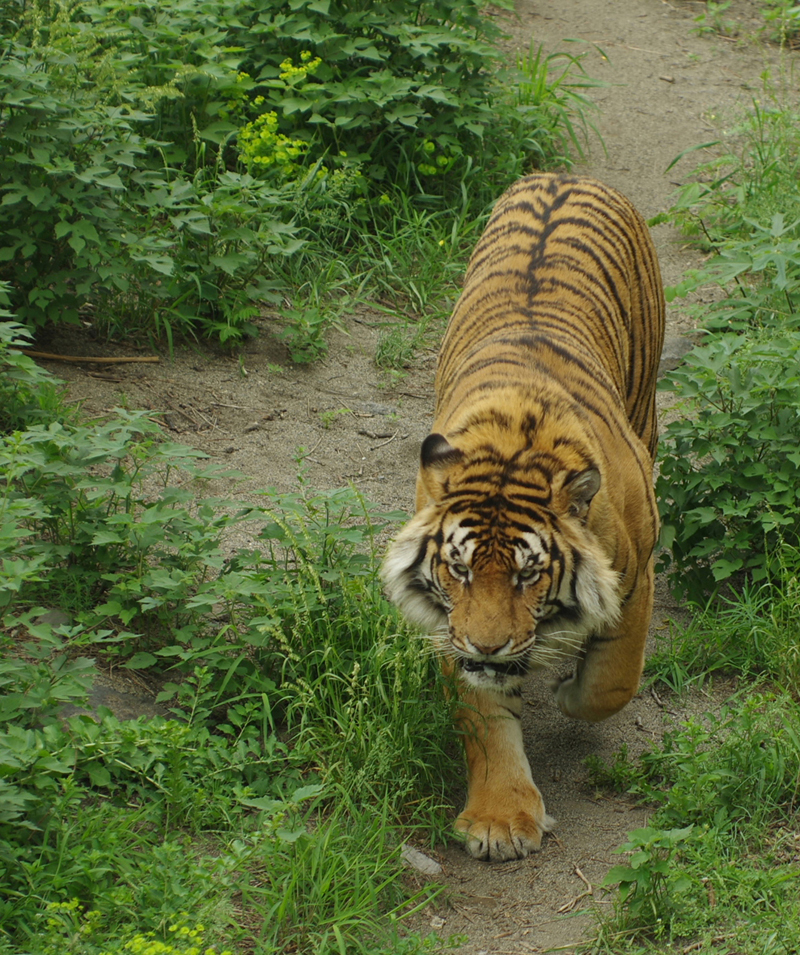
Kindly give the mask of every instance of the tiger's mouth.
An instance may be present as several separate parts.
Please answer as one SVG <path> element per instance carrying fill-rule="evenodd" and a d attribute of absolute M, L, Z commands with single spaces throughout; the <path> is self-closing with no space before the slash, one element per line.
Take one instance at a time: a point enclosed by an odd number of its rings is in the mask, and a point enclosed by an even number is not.
<path fill-rule="evenodd" d="M 505 661 L 488 659 L 479 659 L 466 657 L 459 660 L 462 670 L 469 674 L 481 674 L 493 680 L 499 680 L 505 677 L 522 677 L 528 673 L 528 662 L 526 657 Z"/>

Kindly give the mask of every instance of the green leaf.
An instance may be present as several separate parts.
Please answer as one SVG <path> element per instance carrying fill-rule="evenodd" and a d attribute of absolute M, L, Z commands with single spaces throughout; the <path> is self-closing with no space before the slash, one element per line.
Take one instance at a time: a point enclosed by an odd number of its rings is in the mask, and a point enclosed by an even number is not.
<path fill-rule="evenodd" d="M 157 657 L 148 652 L 140 651 L 132 656 L 129 660 L 124 663 L 124 667 L 132 669 L 144 669 L 155 665 L 158 661 Z"/>

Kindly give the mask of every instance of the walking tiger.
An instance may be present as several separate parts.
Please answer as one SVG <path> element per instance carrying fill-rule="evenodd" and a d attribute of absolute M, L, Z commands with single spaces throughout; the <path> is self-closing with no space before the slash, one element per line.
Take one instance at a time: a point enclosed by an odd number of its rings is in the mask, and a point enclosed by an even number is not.
<path fill-rule="evenodd" d="M 540 846 L 542 834 L 552 826 L 523 748 L 521 682 L 530 669 L 570 664 L 571 672 L 554 684 L 556 703 L 567 716 L 596 722 L 622 709 L 638 689 L 653 598 L 653 552 L 659 528 L 651 475 L 656 444 L 655 386 L 664 333 L 664 302 L 658 263 L 646 225 L 631 203 L 616 190 L 586 177 L 535 173 L 517 182 L 500 198 L 472 255 L 461 294 L 449 322 L 438 360 L 434 425 L 422 446 L 416 489 L 416 513 L 389 548 L 381 570 L 387 593 L 409 619 L 427 628 L 458 691 L 457 721 L 463 733 L 468 773 L 468 799 L 456 824 L 473 856 L 497 861 L 523 857 Z"/>

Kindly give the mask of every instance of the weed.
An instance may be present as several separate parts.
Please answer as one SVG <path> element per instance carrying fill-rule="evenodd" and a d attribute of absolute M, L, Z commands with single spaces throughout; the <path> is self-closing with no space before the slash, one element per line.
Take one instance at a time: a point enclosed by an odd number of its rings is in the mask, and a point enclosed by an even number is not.
<path fill-rule="evenodd" d="M 331 409 L 320 413 L 319 417 L 324 428 L 329 430 L 335 421 L 342 416 L 351 414 L 350 410 L 346 408 L 342 408 L 338 409 Z"/>
<path fill-rule="evenodd" d="M 60 382 L 40 367 L 21 350 L 31 345 L 31 334 L 25 327 L 9 319 L 12 313 L 0 307 L 0 366 L 3 372 L 0 382 L 0 436 L 33 422 L 46 423 L 68 415 L 62 401 Z M 5 283 L 0 283 L 0 303 L 8 301 L 6 294 L 8 287 Z"/>
<path fill-rule="evenodd" d="M 796 914 L 798 874 L 789 857 L 769 848 L 760 856 L 753 855 L 751 845 L 781 844 L 774 834 L 795 814 L 797 794 L 796 766 L 800 750 L 800 711 L 791 696 L 743 689 L 718 713 L 709 713 L 678 726 L 620 774 L 618 764 L 627 754 L 620 753 L 611 774 L 625 787 L 657 807 L 647 828 L 633 832 L 619 851 L 630 853 L 627 861 L 609 871 L 606 884 L 619 883 L 620 891 L 614 917 L 604 919 L 593 952 L 658 951 L 687 939 L 725 937 L 735 950 L 754 955 L 764 951 L 787 953 L 791 951 L 785 922 Z M 647 943 L 653 938 L 661 942 L 657 947 Z"/>
<path fill-rule="evenodd" d="M 657 924 L 664 923 L 674 909 L 681 905 L 680 897 L 692 884 L 686 876 L 675 877 L 675 858 L 678 847 L 693 836 L 694 826 L 690 825 L 685 828 L 662 830 L 649 827 L 636 830 L 628 834 L 628 841 L 614 851 L 621 853 L 630 853 L 626 863 L 611 867 L 604 880 L 603 885 L 619 884 L 619 903 L 633 921 Z"/>
<path fill-rule="evenodd" d="M 772 39 L 794 48 L 797 44 L 800 37 L 800 5 L 794 3 L 790 0 L 762 0 L 765 21 L 770 25 L 769 30 Z"/>
<path fill-rule="evenodd" d="M 757 104 L 743 126 L 746 132 L 742 154 L 729 154 L 703 169 L 716 173 L 713 181 L 685 186 L 671 215 L 700 232 L 717 253 L 702 271 L 691 274 L 677 289 L 667 291 L 669 299 L 712 281 L 731 292 L 703 311 L 707 337 L 660 386 L 675 393 L 683 416 L 667 425 L 660 453 L 661 473 L 658 482 L 664 531 L 662 542 L 671 551 L 662 564 L 669 567 L 673 588 L 700 604 L 723 583 L 744 572 L 757 582 L 770 572 L 769 561 L 783 543 L 795 545 L 800 527 L 800 502 L 795 496 L 794 462 L 800 459 L 796 390 L 800 303 L 800 212 L 795 185 L 800 153 L 796 120 L 789 110 L 768 109 Z"/>
<path fill-rule="evenodd" d="M 586 53 L 574 54 L 564 51 L 557 51 L 546 55 L 542 45 L 535 47 L 532 41 L 527 54 L 517 56 L 517 70 L 520 77 L 516 92 L 516 110 L 522 118 L 536 116 L 541 131 L 530 143 L 541 163 L 547 163 L 550 155 L 561 157 L 561 161 L 569 164 L 572 150 L 579 157 L 584 157 L 584 147 L 590 130 L 600 139 L 599 133 L 588 117 L 596 107 L 581 91 L 604 85 L 601 81 L 593 79 L 587 74 L 583 63 Z M 604 60 L 607 56 L 597 48 Z"/>
<path fill-rule="evenodd" d="M 798 554 L 796 548 L 785 546 L 772 556 L 770 563 L 776 570 L 760 583 L 745 581 L 742 586 L 711 602 L 683 629 L 673 633 L 669 645 L 658 650 L 647 662 L 647 671 L 679 693 L 692 683 L 702 682 L 715 672 L 734 673 L 750 679 L 767 677 L 790 688 L 800 685 L 800 659 L 797 648 L 800 644 L 795 617 L 798 593 Z"/>
<path fill-rule="evenodd" d="M 713 0 L 706 0 L 706 10 L 693 18 L 698 25 L 693 31 L 700 35 L 711 33 L 723 36 L 732 36 L 736 34 L 736 26 L 734 21 L 727 19 L 724 15 L 731 5 L 731 0 L 722 0 L 722 2 L 713 2 Z"/>

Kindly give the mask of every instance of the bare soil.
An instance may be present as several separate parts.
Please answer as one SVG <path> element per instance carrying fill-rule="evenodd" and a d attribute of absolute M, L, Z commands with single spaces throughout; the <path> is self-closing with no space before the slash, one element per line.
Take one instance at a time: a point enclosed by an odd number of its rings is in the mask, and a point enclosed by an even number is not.
<path fill-rule="evenodd" d="M 313 366 L 294 365 L 265 320 L 261 336 L 248 345 L 240 358 L 221 357 L 188 348 L 158 365 L 60 365 L 53 370 L 68 382 L 71 397 L 82 402 L 87 413 L 97 415 L 122 403 L 161 412 L 173 438 L 198 447 L 253 480 L 238 496 L 271 487 L 287 491 L 296 485 L 298 447 L 304 447 L 308 481 L 315 487 L 334 487 L 350 481 L 368 498 L 391 509 L 411 510 L 419 447 L 430 427 L 435 353 L 419 353 L 400 382 L 391 383 L 373 362 L 383 315 L 358 314 L 347 321 L 346 333 L 333 332 L 328 357 Z M 705 11 L 706 3 L 684 0 L 517 0 L 516 17 L 496 9 L 510 37 L 509 50 L 527 51 L 531 40 L 552 52 L 568 37 L 581 41 L 566 46 L 572 53 L 587 49 L 586 70 L 609 85 L 590 94 L 599 107 L 595 120 L 606 149 L 594 141 L 589 159 L 577 168 L 620 188 L 648 218 L 667 208 L 676 184 L 695 164 L 691 156 L 664 172 L 679 152 L 717 137 L 761 91 L 760 73 L 768 66 L 776 75 L 780 51 L 757 39 L 759 3 L 735 0 L 724 16 L 739 29 L 735 38 L 696 34 L 693 17 Z M 622 797 L 594 792 L 583 760 L 590 754 L 611 755 L 624 743 L 636 753 L 686 712 L 712 708 L 725 688 L 684 701 L 666 701 L 644 689 L 624 711 L 601 725 L 584 725 L 564 718 L 551 701 L 545 678 L 533 676 L 527 696 L 525 734 L 534 777 L 558 826 L 535 857 L 498 866 L 474 861 L 456 843 L 434 853 L 442 864 L 448 894 L 418 919 L 415 928 L 468 936 L 460 951 L 468 955 L 570 951 L 593 923 L 592 906 L 606 906 L 598 887 L 628 832 L 647 823 L 648 811 Z M 673 284 L 700 259 L 670 227 L 654 228 L 665 284 Z M 676 309 L 669 309 L 666 361 L 675 363 L 692 328 Z M 653 642 L 681 612 L 660 581 L 651 635 Z M 100 355 L 131 354 L 122 345 L 70 342 L 72 353 Z M 455 817 L 463 793 L 453 796 Z"/>

